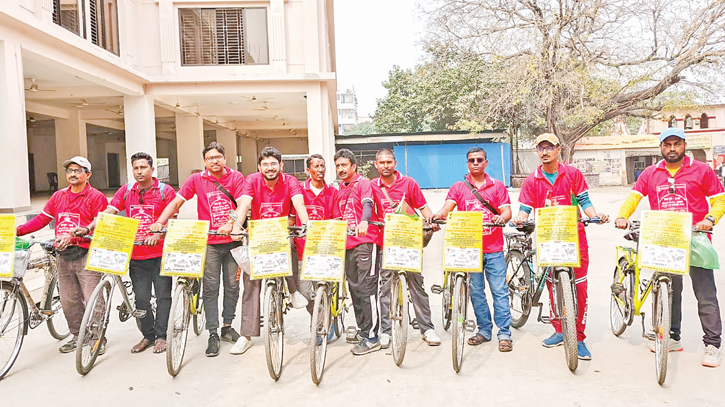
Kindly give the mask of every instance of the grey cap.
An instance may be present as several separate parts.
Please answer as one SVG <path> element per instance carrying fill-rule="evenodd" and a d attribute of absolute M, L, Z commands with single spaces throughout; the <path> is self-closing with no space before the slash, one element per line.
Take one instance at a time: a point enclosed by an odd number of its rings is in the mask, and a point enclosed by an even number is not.
<path fill-rule="evenodd" d="M 63 162 L 63 167 L 66 168 L 71 164 L 76 164 L 80 166 L 85 168 L 86 170 L 90 172 L 91 170 L 91 164 L 87 158 L 80 156 L 76 156 L 72 158 Z"/>

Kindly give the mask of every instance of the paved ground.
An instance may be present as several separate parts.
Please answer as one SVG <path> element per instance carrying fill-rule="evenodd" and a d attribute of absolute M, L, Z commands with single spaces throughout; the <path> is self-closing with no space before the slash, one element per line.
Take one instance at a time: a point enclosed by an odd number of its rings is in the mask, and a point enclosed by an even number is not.
<path fill-rule="evenodd" d="M 109 349 L 88 375 L 82 378 L 75 372 L 74 355 L 62 355 L 56 350 L 60 344 L 51 338 L 44 325 L 29 333 L 15 367 L 0 384 L 3 405 L 39 405 L 44 404 L 84 406 L 102 403 L 108 406 L 146 405 L 272 405 L 277 403 L 341 405 L 462 405 L 466 402 L 500 406 L 537 405 L 592 406 L 639 403 L 644 406 L 720 406 L 725 395 L 725 367 L 710 370 L 699 365 L 702 354 L 701 331 L 691 285 L 685 284 L 683 311 L 683 352 L 671 355 L 668 377 L 664 386 L 657 385 L 654 374 L 654 356 L 648 350 L 649 343 L 642 338 L 639 318 L 619 339 L 611 334 L 608 321 L 609 291 L 614 260 L 613 245 L 623 242 L 622 233 L 610 225 L 588 227 L 591 263 L 589 274 L 590 305 L 587 343 L 593 354 L 593 361 L 580 362 L 578 371 L 572 373 L 565 367 L 563 348 L 544 349 L 539 342 L 550 335 L 552 328 L 532 319 L 520 330 L 513 330 L 514 352 L 506 354 L 499 353 L 494 343 L 465 348 L 463 368 L 458 375 L 452 370 L 450 335 L 440 327 L 440 296 L 430 295 L 437 331 L 443 340 L 442 346 L 433 348 L 421 341 L 419 333 L 411 331 L 405 360 L 402 367 L 396 367 L 389 353 L 383 351 L 362 357 L 355 357 L 349 353 L 350 346 L 339 340 L 329 346 L 325 377 L 318 388 L 309 380 L 308 317 L 304 311 L 294 311 L 287 317 L 284 368 L 280 381 L 272 381 L 267 372 L 261 338 L 245 355 L 235 356 L 228 354 L 230 344 L 224 343 L 219 358 L 206 358 L 203 354 L 208 336 L 190 334 L 185 361 L 180 375 L 172 379 L 166 372 L 165 357 L 147 352 L 133 356 L 129 350 L 141 337 L 132 321 L 122 323 L 114 316 L 108 331 Z M 592 192 L 592 199 L 598 210 L 614 215 L 625 198 L 628 188 L 601 188 Z M 427 287 L 441 282 L 441 234 L 438 233 L 425 253 L 425 272 Z M 425 193 L 435 211 L 442 205 L 446 191 L 430 191 Z M 714 243 L 721 253 L 725 253 L 725 238 L 716 233 Z M 716 272 L 720 291 L 725 291 L 720 272 Z"/>

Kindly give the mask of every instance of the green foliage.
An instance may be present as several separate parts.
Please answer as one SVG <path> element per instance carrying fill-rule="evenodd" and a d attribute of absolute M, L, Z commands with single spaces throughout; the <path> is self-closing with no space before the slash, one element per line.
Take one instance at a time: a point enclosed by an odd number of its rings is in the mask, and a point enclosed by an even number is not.
<path fill-rule="evenodd" d="M 378 133 L 374 122 L 363 122 L 355 125 L 350 128 L 344 132 L 343 136 L 356 135 L 366 135 Z"/>

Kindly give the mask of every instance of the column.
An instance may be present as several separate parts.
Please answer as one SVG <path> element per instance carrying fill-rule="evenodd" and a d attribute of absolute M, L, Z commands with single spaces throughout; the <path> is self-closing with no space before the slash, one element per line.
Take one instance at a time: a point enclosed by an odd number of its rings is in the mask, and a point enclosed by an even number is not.
<path fill-rule="evenodd" d="M 235 130 L 223 129 L 217 129 L 216 134 L 217 142 L 222 145 L 225 149 L 226 158 L 227 162 L 227 166 L 231 168 L 236 170 L 237 168 L 236 157 L 237 159 L 237 135 Z"/>
<path fill-rule="evenodd" d="M 61 188 L 68 185 L 66 180 L 63 166 L 63 162 L 75 156 L 82 156 L 89 159 L 88 152 L 86 122 L 80 119 L 80 110 L 73 110 L 68 112 L 68 119 L 55 119 L 56 147 L 56 157 L 59 186 Z"/>
<path fill-rule="evenodd" d="M 0 121 L 3 131 L 0 140 L 0 160 L 9 173 L 4 177 L 0 177 L 0 188 L 3 192 L 0 196 L 0 212 L 18 212 L 30 209 L 29 172 L 27 134 L 25 119 L 24 83 L 21 48 L 19 44 L 3 40 L 0 44 Z"/>
<path fill-rule="evenodd" d="M 202 152 L 204 148 L 203 119 L 193 115 L 188 117 L 184 114 L 176 113 L 176 138 L 178 165 L 179 186 L 190 176 L 193 170 L 204 170 L 204 166 Z"/>
<path fill-rule="evenodd" d="M 157 159 L 154 99 L 150 96 L 124 96 L 124 116 L 127 171 L 128 181 L 133 182 L 134 178 L 130 159 L 132 155 L 138 152 L 145 152 L 152 156 L 155 164 Z"/>
<path fill-rule="evenodd" d="M 240 154 L 242 158 L 241 170 L 245 176 L 258 171 L 257 166 L 257 159 L 258 155 L 257 144 L 257 140 L 252 137 L 245 136 L 240 138 Z"/>
<path fill-rule="evenodd" d="M 307 91 L 307 112 L 308 134 L 308 150 L 310 154 L 318 153 L 323 155 L 327 164 L 326 180 L 330 182 L 335 179 L 335 172 L 328 169 L 334 169 L 333 159 L 335 152 L 335 142 L 331 108 L 328 97 L 327 84 L 316 84 Z"/>

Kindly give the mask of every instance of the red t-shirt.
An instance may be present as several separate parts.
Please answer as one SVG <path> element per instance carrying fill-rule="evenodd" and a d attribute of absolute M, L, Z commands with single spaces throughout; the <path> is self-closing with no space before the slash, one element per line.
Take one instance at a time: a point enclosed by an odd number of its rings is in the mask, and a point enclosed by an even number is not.
<path fill-rule="evenodd" d="M 363 202 L 368 201 L 375 205 L 374 195 L 370 181 L 364 178 L 360 174 L 356 174 L 354 180 L 348 184 L 341 183 L 338 198 L 341 217 L 348 223 L 348 228 L 356 228 L 360 222 L 363 214 Z M 369 224 L 366 236 L 347 236 L 346 249 L 351 249 L 361 244 L 368 243 L 373 243 L 377 244 L 380 231 L 380 227 Z M 370 221 L 379 221 L 379 217 L 373 207 Z"/>
<path fill-rule="evenodd" d="M 519 203 L 526 205 L 534 209 L 550 206 L 565 205 L 571 205 L 578 206 L 576 196 L 584 192 L 588 191 L 588 186 L 581 171 L 575 167 L 559 163 L 557 176 L 553 185 L 544 177 L 541 165 L 531 174 L 527 177 L 522 186 L 519 197 Z M 588 249 L 587 239 L 584 225 L 579 222 L 578 226 L 580 250 Z"/>
<path fill-rule="evenodd" d="M 109 206 L 119 211 L 126 211 L 126 216 L 132 218 L 139 220 L 139 225 L 135 238 L 136 241 L 143 241 L 148 235 L 150 225 L 157 221 L 159 217 L 168 204 L 175 198 L 176 194 L 175 190 L 169 185 L 165 185 L 163 190 L 164 200 L 161 199 L 160 183 L 158 179 L 154 178 L 154 185 L 144 192 L 144 203 L 140 204 L 140 197 L 138 185 L 135 181 L 130 190 L 127 185 L 123 185 L 114 195 Z M 132 259 L 137 260 L 144 260 L 154 258 L 161 257 L 163 253 L 163 240 L 162 238 L 156 246 L 134 246 L 132 255 Z"/>
<path fill-rule="evenodd" d="M 339 207 L 337 203 L 338 195 L 337 189 L 326 184 L 317 196 L 312 189 L 310 179 L 308 179 L 300 185 L 302 191 L 309 220 L 328 220 L 340 217 Z M 299 260 L 303 259 L 305 240 L 304 238 L 295 238 L 295 244 L 297 248 Z M 297 216 L 296 225 L 301 226 L 301 220 Z"/>
<path fill-rule="evenodd" d="M 495 214 L 483 205 L 471 191 L 465 182 L 459 181 L 452 185 L 447 195 L 446 199 L 455 203 L 459 211 L 468 211 L 483 212 L 483 223 L 490 223 Z M 510 205 L 510 200 L 507 189 L 503 183 L 490 177 L 487 173 L 485 176 L 485 182 L 481 187 L 477 189 L 482 198 L 501 213 L 500 209 Z M 493 253 L 503 251 L 503 232 L 501 227 L 483 227 L 483 246 L 482 253 Z M 472 182 L 469 173 L 465 177 L 468 182 Z"/>
<path fill-rule="evenodd" d="M 298 180 L 294 177 L 288 174 L 280 173 L 278 181 L 272 190 L 268 187 L 262 173 L 256 172 L 248 176 L 245 181 L 242 190 L 241 196 L 246 196 L 252 199 L 251 207 L 253 220 L 275 218 L 280 217 L 289 216 L 293 207 L 291 199 L 295 196 L 303 194 Z"/>
<path fill-rule="evenodd" d="M 670 194 L 668 179 L 672 177 L 666 167 L 663 159 L 655 165 L 649 166 L 642 172 L 632 190 L 649 198 L 650 208 L 654 210 L 664 210 L 684 212 L 691 212 L 693 216 L 693 225 L 703 220 L 709 211 L 709 207 L 707 199 L 725 193 L 723 186 L 714 171 L 704 163 L 697 161 L 693 161 L 690 157 L 685 156 L 683 163 L 674 176 L 675 182 L 675 194 Z"/>
<path fill-rule="evenodd" d="M 25 224 L 20 226 L 16 230 L 16 234 L 20 236 L 31 233 L 40 229 L 55 219 L 55 237 L 66 234 L 76 227 L 87 227 L 96 217 L 98 213 L 106 209 L 109 202 L 103 193 L 87 184 L 85 188 L 79 193 L 72 193 L 69 186 L 54 193 L 46 204 L 41 214 Z M 74 238 L 71 244 L 86 248 L 90 247 L 90 242 L 79 238 Z"/>
<path fill-rule="evenodd" d="M 385 188 L 391 200 L 398 205 L 405 196 L 405 203 L 412 209 L 419 210 L 427 206 L 427 202 L 423 194 L 421 189 L 415 180 L 407 176 L 403 176 L 400 172 L 396 171 L 393 183 Z M 390 201 L 383 191 L 384 183 L 380 177 L 374 179 L 370 182 L 374 193 L 377 213 L 384 219 L 385 214 L 395 212 L 396 208 L 393 208 Z M 378 245 L 383 247 L 383 231 L 380 232 Z M 414 211 L 408 211 L 410 215 Z"/>
<path fill-rule="evenodd" d="M 232 195 L 235 201 L 240 199 L 244 181 L 244 177 L 241 172 L 225 167 L 225 174 L 219 179 L 209 174 L 208 170 L 193 174 L 184 182 L 177 195 L 186 201 L 197 195 L 197 209 L 198 219 L 210 221 L 210 230 L 216 230 L 228 222 L 229 218 L 229 210 L 237 209 L 227 195 L 217 188 L 213 181 L 217 182 Z M 219 244 L 232 242 L 232 237 L 211 235 L 207 239 L 207 244 Z"/>

